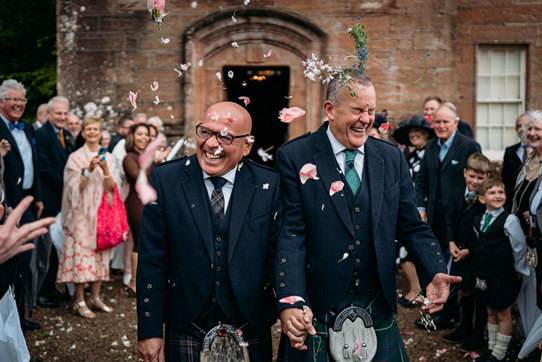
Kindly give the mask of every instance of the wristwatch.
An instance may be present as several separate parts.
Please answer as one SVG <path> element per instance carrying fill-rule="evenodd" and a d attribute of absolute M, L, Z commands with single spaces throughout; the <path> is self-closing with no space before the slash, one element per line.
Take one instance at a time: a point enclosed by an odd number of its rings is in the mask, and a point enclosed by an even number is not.
<path fill-rule="evenodd" d="M 91 177 L 91 173 L 85 168 L 82 168 L 81 173 L 81 175 L 87 178 L 90 178 Z"/>

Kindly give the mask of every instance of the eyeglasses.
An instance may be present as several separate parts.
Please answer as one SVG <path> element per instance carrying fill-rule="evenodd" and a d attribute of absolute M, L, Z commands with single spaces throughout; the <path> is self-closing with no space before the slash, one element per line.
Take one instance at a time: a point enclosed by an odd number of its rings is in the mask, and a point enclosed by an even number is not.
<path fill-rule="evenodd" d="M 249 136 L 249 134 L 242 135 L 238 136 L 234 136 L 228 133 L 224 134 L 222 131 L 216 132 L 208 128 L 201 125 L 201 123 L 196 126 L 196 135 L 201 138 L 206 139 L 210 139 L 214 135 L 219 143 L 226 145 L 231 145 L 236 138 L 240 138 Z"/>
<path fill-rule="evenodd" d="M 11 101 L 17 103 L 15 102 L 27 103 L 28 99 L 26 98 L 21 98 L 12 97 L 8 98 L 2 98 L 6 101 Z"/>

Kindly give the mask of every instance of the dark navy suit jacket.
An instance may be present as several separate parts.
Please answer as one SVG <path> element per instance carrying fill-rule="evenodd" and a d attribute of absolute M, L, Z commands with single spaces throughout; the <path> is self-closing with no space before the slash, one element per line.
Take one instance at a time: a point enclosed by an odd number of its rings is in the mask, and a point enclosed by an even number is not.
<path fill-rule="evenodd" d="M 349 250 L 348 246 L 355 243 L 354 229 L 346 199 L 339 191 L 330 197 L 330 188 L 332 183 L 341 179 L 340 171 L 326 133 L 327 122 L 315 132 L 298 137 L 278 149 L 276 165 L 281 177 L 281 193 L 283 209 L 283 218 L 277 246 L 276 273 L 277 299 L 289 296 L 302 296 L 317 316 L 337 306 L 350 288 L 354 265 L 354 257 L 348 257 L 339 262 Z M 380 287 L 391 310 L 396 311 L 395 252 L 395 238 L 403 240 L 407 249 L 431 279 L 438 272 L 446 272 L 438 243 L 427 225 L 421 221 L 414 202 L 414 191 L 407 163 L 400 150 L 389 143 L 369 138 L 365 144 L 365 157 L 364 166 L 367 172 L 370 192 L 372 236 L 376 253 L 377 270 Z M 309 180 L 301 185 L 299 171 L 307 162 L 317 166 L 318 180 Z M 289 304 L 280 304 L 279 309 L 287 308 Z"/>
<path fill-rule="evenodd" d="M 517 152 L 518 148 L 521 147 L 521 143 L 518 143 L 511 146 L 506 147 L 504 155 L 502 168 L 501 175 L 502 180 L 505 185 L 506 197 L 507 197 L 506 204 L 506 208 L 509 212 L 512 206 L 512 202 L 514 195 L 516 179 L 523 163 L 523 160 L 518 157 Z"/>
<path fill-rule="evenodd" d="M 5 125 L 4 121 L 0 119 L 0 139 L 7 139 L 11 146 L 11 150 L 4 157 L 5 168 L 4 177 L 4 182 L 6 190 L 6 196 L 7 206 L 14 207 L 24 198 L 23 191 L 24 166 L 22 158 L 16 142 L 7 126 Z M 34 170 L 34 179 L 32 188 L 30 192 L 34 197 L 36 201 L 42 201 L 41 194 L 41 189 L 37 166 L 38 164 L 37 151 L 35 145 L 35 132 L 33 126 L 20 120 L 24 125 L 24 131 L 32 149 L 32 154 Z"/>
<path fill-rule="evenodd" d="M 162 336 L 162 322 L 170 328 L 185 328 L 201 314 L 210 298 L 214 285 L 214 245 L 208 202 L 208 196 L 196 154 L 188 157 L 161 164 L 153 168 L 150 181 L 157 193 L 157 201 L 144 207 L 141 230 L 137 279 L 138 338 L 143 339 Z M 251 326 L 261 330 L 269 328 L 277 319 L 273 293 L 273 267 L 275 239 L 280 223 L 279 175 L 273 170 L 244 159 L 238 164 L 233 191 L 227 208 L 231 214 L 230 231 L 228 241 L 228 258 L 230 279 L 236 301 L 243 315 Z"/>
<path fill-rule="evenodd" d="M 61 205 L 63 186 L 63 174 L 69 153 L 73 150 L 71 144 L 68 140 L 71 135 L 68 131 L 62 130 L 65 139 L 66 149 L 63 149 L 56 133 L 51 123 L 48 121 L 36 131 L 36 146 L 38 152 L 39 168 L 39 175 L 41 183 L 44 206 L 43 217 L 54 216 L 60 211 Z"/>
<path fill-rule="evenodd" d="M 425 155 L 421 163 L 420 171 L 416 178 L 416 192 L 417 206 L 426 208 L 428 220 L 428 224 L 431 225 L 433 218 L 437 200 L 437 188 L 440 187 L 442 198 L 443 213 L 445 214 L 452 208 L 452 201 L 458 189 L 464 190 L 466 185 L 463 171 L 466 167 L 466 163 L 469 156 L 476 152 L 481 152 L 481 147 L 476 141 L 463 135 L 457 131 L 450 147 L 440 167 L 439 154 L 440 148 L 437 142 L 439 138 L 434 138 L 427 143 Z"/>

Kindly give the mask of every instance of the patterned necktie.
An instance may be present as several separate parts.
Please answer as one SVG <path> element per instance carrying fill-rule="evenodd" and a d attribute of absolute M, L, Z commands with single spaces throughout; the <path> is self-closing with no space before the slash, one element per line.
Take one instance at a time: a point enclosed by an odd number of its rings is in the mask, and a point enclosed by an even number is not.
<path fill-rule="evenodd" d="M 63 149 L 65 149 L 66 148 L 64 136 L 62 131 L 60 129 L 58 132 L 59 140 L 61 144 Z"/>
<path fill-rule="evenodd" d="M 225 178 L 219 177 L 211 177 L 210 179 L 214 186 L 214 189 L 212 193 L 211 202 L 211 206 L 219 221 L 223 220 L 224 216 L 225 201 L 224 196 L 222 191 L 222 187 L 224 186 L 227 181 Z"/>
<path fill-rule="evenodd" d="M 16 128 L 20 130 L 23 130 L 24 128 L 24 124 L 21 122 L 14 123 L 10 122 L 8 122 L 10 130 L 14 130 Z"/>
<path fill-rule="evenodd" d="M 345 149 L 345 176 L 348 183 L 354 195 L 356 195 L 359 190 L 361 183 L 357 170 L 356 170 L 354 161 L 358 150 L 351 150 Z"/>
<path fill-rule="evenodd" d="M 490 221 L 492 218 L 492 214 L 490 213 L 486 213 L 484 223 L 482 230 L 483 233 L 485 233 L 489 227 L 490 225 Z"/>

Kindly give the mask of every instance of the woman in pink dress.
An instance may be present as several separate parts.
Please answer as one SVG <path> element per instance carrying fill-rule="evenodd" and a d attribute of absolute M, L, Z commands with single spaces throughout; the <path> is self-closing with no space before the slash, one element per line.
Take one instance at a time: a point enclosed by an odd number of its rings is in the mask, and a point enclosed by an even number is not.
<path fill-rule="evenodd" d="M 93 309 L 112 313 L 112 308 L 106 305 L 100 298 L 100 291 L 102 282 L 109 279 L 109 265 L 112 249 L 96 251 L 96 215 L 101 202 L 104 190 L 108 190 L 108 196 L 112 198 L 116 182 L 112 176 L 115 170 L 115 163 L 111 154 L 99 152 L 103 127 L 101 118 L 90 116 L 83 121 L 81 133 L 85 140 L 85 144 L 69 156 L 64 172 L 64 183 L 62 203 L 62 223 L 65 234 L 64 243 L 57 277 L 57 281 L 63 283 L 73 282 L 75 286 L 75 303 L 73 307 L 74 313 L 86 318 L 92 318 L 96 316 L 85 303 L 84 294 L 85 282 L 90 284 L 90 298 L 87 304 Z"/>

